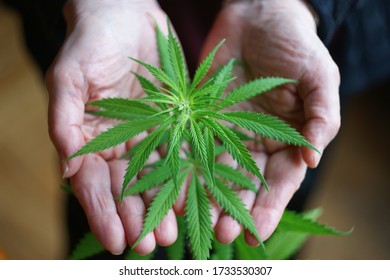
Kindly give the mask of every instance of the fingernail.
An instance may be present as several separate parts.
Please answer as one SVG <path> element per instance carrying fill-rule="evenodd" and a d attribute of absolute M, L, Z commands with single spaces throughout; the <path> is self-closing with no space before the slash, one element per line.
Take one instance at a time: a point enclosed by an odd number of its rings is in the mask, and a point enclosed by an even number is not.
<path fill-rule="evenodd" d="M 69 167 L 67 163 L 65 162 L 63 162 L 62 165 L 62 177 L 63 179 L 67 178 L 67 175 L 69 171 Z"/>
<path fill-rule="evenodd" d="M 317 167 L 320 161 L 321 156 L 318 152 L 314 152 L 313 155 L 313 159 L 314 167 Z"/>
<path fill-rule="evenodd" d="M 124 251 L 122 251 L 118 253 L 114 252 L 112 252 L 110 253 L 116 256 L 123 254 Z"/>

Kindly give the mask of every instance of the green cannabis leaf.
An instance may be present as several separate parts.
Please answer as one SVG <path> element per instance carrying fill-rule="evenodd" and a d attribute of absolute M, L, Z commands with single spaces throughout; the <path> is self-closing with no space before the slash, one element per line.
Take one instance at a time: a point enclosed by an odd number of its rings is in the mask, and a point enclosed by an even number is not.
<path fill-rule="evenodd" d="M 346 231 L 339 231 L 320 223 L 316 221 L 323 211 L 319 208 L 318 208 L 301 213 L 297 213 L 286 209 L 275 231 L 265 243 L 267 250 L 259 250 L 259 248 L 251 247 L 246 244 L 242 235 L 234 241 L 234 248 L 236 253 L 235 258 L 248 260 L 251 259 L 258 259 L 281 260 L 291 258 L 299 249 L 309 236 L 314 235 L 325 235 L 338 236 L 351 234 L 352 230 Z"/>
<path fill-rule="evenodd" d="M 104 252 L 105 250 L 103 247 L 91 232 L 87 232 L 84 236 L 79 242 L 75 248 L 72 252 L 70 258 L 72 260 L 86 259 L 97 254 Z"/>
<path fill-rule="evenodd" d="M 260 247 L 252 247 L 247 245 L 242 234 L 231 244 L 221 244 L 214 237 L 212 247 L 210 259 L 215 260 L 229 260 L 233 259 L 242 260 L 283 260 L 291 258 L 299 249 L 308 238 L 313 235 L 329 235 L 334 236 L 347 235 L 351 233 L 352 229 L 348 231 L 340 231 L 320 223 L 317 220 L 323 211 L 319 208 L 301 213 L 297 213 L 286 209 L 275 231 L 265 243 L 267 250 Z M 89 231 L 80 241 L 71 255 L 71 259 L 84 259 L 104 251 L 104 249 Z M 184 241 L 184 232 L 185 230 L 183 218 L 178 216 L 177 218 L 179 231 L 179 239 L 173 244 L 165 248 L 169 259 L 173 260 L 184 259 L 186 247 Z M 125 259 L 149 259 L 153 257 L 153 253 L 146 256 L 137 255 L 133 250 L 129 250 L 126 254 Z M 205 244 L 198 245 L 210 247 L 210 239 L 204 240 Z M 200 234 L 207 235 L 200 232 L 192 238 L 198 239 Z M 191 206 L 191 211 L 196 212 L 196 207 Z M 202 253 L 208 253 L 205 249 Z"/>
<path fill-rule="evenodd" d="M 268 190 L 267 182 L 243 141 L 258 141 L 241 131 L 246 131 L 289 144 L 316 149 L 293 128 L 276 117 L 256 112 L 238 111 L 226 112 L 221 110 L 259 95 L 278 86 L 296 81 L 289 79 L 273 77 L 256 79 L 226 93 L 229 83 L 235 79 L 232 75 L 235 61 L 231 60 L 213 73 L 209 73 L 214 57 L 223 41 L 218 44 L 199 66 L 192 80 L 190 79 L 181 47 L 168 24 L 168 36 L 164 35 L 160 29 L 156 26 L 156 39 L 160 57 L 160 68 L 130 57 L 135 62 L 146 68 L 159 83 L 154 83 L 145 77 L 133 72 L 145 93 L 145 97 L 135 99 L 111 98 L 94 101 L 89 104 L 97 109 L 86 111 L 97 116 L 121 120 L 121 123 L 96 136 L 68 159 L 90 153 L 94 153 L 111 148 L 128 140 L 145 131 L 152 131 L 125 155 L 129 161 L 124 177 L 120 199 L 123 200 L 124 196 L 138 194 L 155 187 L 161 187 L 148 209 L 145 219 L 143 229 L 133 248 L 150 232 L 158 226 L 175 202 L 184 182 L 190 182 L 186 199 L 186 213 L 185 217 L 186 231 L 193 257 L 197 259 L 206 259 L 210 257 L 213 235 L 210 214 L 210 195 L 229 214 L 262 243 L 251 215 L 243 203 L 231 187 L 233 185 L 257 192 L 255 185 L 240 172 L 226 165 L 215 162 L 217 154 L 226 150 L 241 167 L 260 179 L 264 187 Z M 165 143 L 167 147 L 166 157 L 151 165 L 152 170 L 130 187 L 129 183 L 144 167 L 151 153 Z"/>

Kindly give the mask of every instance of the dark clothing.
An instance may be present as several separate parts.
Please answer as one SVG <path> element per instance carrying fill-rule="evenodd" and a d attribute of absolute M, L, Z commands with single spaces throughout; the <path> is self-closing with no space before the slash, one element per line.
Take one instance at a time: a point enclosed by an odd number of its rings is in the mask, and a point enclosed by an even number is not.
<path fill-rule="evenodd" d="M 390 24 L 390 0 L 309 0 L 319 17 L 318 35 L 329 49 L 333 58 L 339 66 L 342 80 L 340 91 L 342 96 L 353 94 L 382 81 L 390 78 Z M 6 0 L 4 2 L 17 9 L 22 17 L 25 35 L 25 43 L 44 74 L 64 41 L 66 26 L 60 11 L 65 0 Z M 206 36 L 218 11 L 222 5 L 222 1 L 199 0 L 195 1 L 169 0 L 159 0 L 160 4 L 169 16 L 181 42 L 186 56 L 190 72 L 193 73 L 197 63 L 200 50 Z M 88 231 L 88 226 L 82 210 L 74 198 L 70 198 L 68 205 L 68 221 L 70 237 L 70 248 L 74 248 L 74 246 L 82 236 L 84 232 Z M 301 210 L 313 185 L 315 174 L 313 170 L 309 170 L 305 180 L 289 205 L 289 209 Z"/>
<path fill-rule="evenodd" d="M 5 3 L 18 11 L 21 17 L 24 34 L 25 43 L 32 56 L 35 60 L 42 73 L 45 73 L 52 62 L 63 42 L 65 37 L 66 24 L 62 16 L 62 7 L 65 1 L 63 0 L 4 0 Z"/>
<path fill-rule="evenodd" d="M 390 77 L 390 46 L 390 2 L 386 0 L 308 0 L 317 12 L 320 20 L 318 28 L 318 35 L 328 47 L 333 57 L 340 69 L 342 79 L 340 91 L 342 95 L 355 93 L 384 80 Z M 4 2 L 17 9 L 22 17 L 26 44 L 44 74 L 57 53 L 65 37 L 66 26 L 62 16 L 61 10 L 64 0 L 4 0 Z M 211 1 L 207 0 L 188 1 L 176 0 L 159 0 L 160 4 L 170 17 L 181 41 L 187 58 L 190 71 L 192 74 L 198 61 L 199 52 L 206 35 L 218 11 L 222 5 L 222 1 L 215 0 Z"/>
<path fill-rule="evenodd" d="M 309 0 L 318 14 L 320 21 L 318 28 L 318 33 L 320 37 L 329 48 L 333 58 L 339 66 L 342 79 L 341 84 L 340 93 L 349 95 L 360 91 L 379 83 L 385 82 L 390 76 L 390 56 L 390 1 L 386 0 L 345 0 L 341 1 L 337 0 L 332 1 L 326 0 Z"/>

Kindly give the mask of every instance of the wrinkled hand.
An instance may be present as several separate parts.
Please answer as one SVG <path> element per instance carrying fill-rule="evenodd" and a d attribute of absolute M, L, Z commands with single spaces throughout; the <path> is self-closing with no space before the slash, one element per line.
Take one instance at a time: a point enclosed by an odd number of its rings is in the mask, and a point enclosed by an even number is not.
<path fill-rule="evenodd" d="M 236 109 L 259 111 L 275 115 L 292 125 L 302 133 L 321 153 L 335 136 L 339 128 L 340 122 L 338 89 L 340 80 L 338 69 L 325 47 L 317 36 L 314 16 L 305 2 L 298 0 L 264 0 L 262 1 L 239 1 L 224 8 L 220 13 L 208 37 L 203 52 L 205 56 L 223 37 L 227 40 L 217 55 L 214 66 L 225 63 L 232 57 L 242 61 L 245 66 L 237 69 L 237 84 L 261 76 L 275 76 L 296 79 L 298 83 L 284 86 L 260 96 L 244 104 Z M 318 165 L 321 154 L 306 148 L 293 147 L 263 139 L 263 144 L 250 147 L 253 156 L 263 173 L 270 187 L 269 193 L 262 186 L 257 195 L 247 190 L 238 193 L 250 210 L 262 240 L 267 239 L 275 229 L 287 204 L 303 180 L 308 166 L 313 168 Z M 231 217 L 214 208 L 214 217 L 216 237 L 221 242 L 228 243 L 235 239 L 242 229 Z M 256 245 L 257 241 L 247 233 L 246 240 L 250 245 Z M 231 158 L 226 155 L 220 160 L 232 162 Z M 258 179 L 253 178 L 259 188 L 261 183 Z"/>
<path fill-rule="evenodd" d="M 159 26 L 165 26 L 166 17 L 154 1 L 129 1 L 85 0 L 83 1 L 69 1 L 65 9 L 65 15 L 68 25 L 68 37 L 46 77 L 47 87 L 49 94 L 49 130 L 51 138 L 61 159 L 66 159 L 92 138 L 113 125 L 114 121 L 84 114 L 85 105 L 88 101 L 110 97 L 122 97 L 135 98 L 142 95 L 142 91 L 131 71 L 145 74 L 143 69 L 126 57 L 130 56 L 158 66 L 158 60 L 153 18 Z M 150 191 L 141 196 L 126 197 L 121 208 L 114 200 L 120 193 L 127 162 L 119 159 L 137 140 L 132 141 L 96 155 L 89 155 L 78 157 L 63 163 L 62 170 L 64 178 L 70 178 L 73 191 L 84 209 L 92 231 L 103 246 L 115 255 L 124 251 L 126 244 L 133 245 L 141 231 L 146 207 L 154 196 Z M 176 241 L 177 229 L 175 217 L 172 210 L 154 233 L 148 234 L 134 250 L 141 254 L 150 253 L 154 248 L 156 242 L 162 245 L 168 245 Z M 151 156 L 155 161 L 160 156 L 156 153 Z"/>

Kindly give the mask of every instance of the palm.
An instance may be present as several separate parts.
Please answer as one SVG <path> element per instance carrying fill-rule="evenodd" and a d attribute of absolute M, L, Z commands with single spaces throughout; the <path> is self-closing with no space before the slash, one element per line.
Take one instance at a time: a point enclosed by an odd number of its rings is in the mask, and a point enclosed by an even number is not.
<path fill-rule="evenodd" d="M 74 38 L 72 47 L 75 51 L 67 55 L 67 60 L 75 60 L 74 72 L 82 74 L 83 84 L 78 87 L 83 96 L 82 105 L 91 101 L 111 97 L 137 98 L 144 94 L 135 78 L 130 72 L 135 72 L 139 73 L 143 71 L 137 64 L 128 59 L 128 56 L 135 57 L 153 64 L 157 65 L 159 60 L 156 48 L 154 28 L 153 24 L 150 20 L 143 18 L 144 23 L 142 31 L 138 29 L 130 29 L 125 33 L 120 30 L 115 30 L 105 24 L 98 26 L 92 30 L 87 30 L 88 34 L 72 34 Z M 85 114 L 83 118 L 81 129 L 86 140 L 91 139 L 114 124 L 112 120 Z M 106 159 L 118 158 L 128 147 L 122 146 L 100 154 Z M 74 78 L 80 79 L 80 75 Z M 142 46 L 138 43 L 142 41 Z M 92 46 L 94 51 L 90 51 Z M 126 34 L 125 38 L 122 34 Z"/>
<path fill-rule="evenodd" d="M 56 60 L 47 75 L 47 85 L 50 96 L 49 113 L 50 134 L 60 156 L 63 159 L 71 155 L 87 142 L 101 132 L 114 125 L 114 121 L 83 113 L 88 102 L 109 97 L 118 97 L 135 98 L 140 97 L 143 93 L 134 76 L 130 72 L 143 73 L 138 65 L 126 57 L 130 56 L 157 65 L 159 60 L 155 40 L 154 19 L 161 27 L 166 18 L 162 11 L 154 5 L 144 4 L 150 17 L 138 10 L 110 7 L 100 10 L 97 15 L 80 16 L 79 20 L 70 24 L 72 30 Z M 114 198 L 120 194 L 123 176 L 128 162 L 119 158 L 135 143 L 129 142 L 96 155 L 88 155 L 70 160 L 63 170 L 65 177 L 70 177 L 73 191 L 85 210 L 91 229 L 103 246 L 113 253 L 118 253 L 125 249 L 126 243 L 133 244 L 142 229 L 143 216 L 146 206 L 152 198 L 153 193 L 146 193 L 143 197 L 137 196 L 126 198 L 121 208 L 115 204 Z M 156 241 L 163 245 L 167 245 L 175 240 L 175 224 L 169 221 L 167 225 L 161 224 L 161 233 L 147 235 L 135 250 L 142 254 L 150 253 L 153 249 Z M 174 217 L 172 211 L 167 219 Z M 158 153 L 151 157 L 158 158 Z M 170 232 L 169 236 L 163 233 Z"/>
<path fill-rule="evenodd" d="M 337 131 L 338 101 L 337 91 L 338 85 L 338 74 L 327 51 L 315 34 L 312 19 L 299 16 L 302 11 L 308 13 L 300 7 L 286 9 L 290 3 L 281 1 L 263 3 L 245 4 L 234 4 L 227 7 L 220 13 L 209 35 L 204 48 L 206 54 L 222 37 L 227 40 L 215 60 L 215 66 L 225 63 L 233 57 L 242 62 L 242 67 L 236 67 L 236 85 L 257 77 L 266 76 L 276 76 L 295 79 L 299 83 L 286 85 L 261 95 L 245 103 L 239 104 L 241 110 L 261 111 L 274 115 L 284 120 L 301 132 L 309 141 L 321 151 L 334 136 Z M 314 167 L 318 162 L 314 153 L 304 149 L 287 146 L 264 138 L 261 144 L 250 147 L 253 156 L 262 170 L 271 189 L 269 193 L 262 188 L 257 196 L 246 191 L 240 194 L 255 219 L 260 236 L 264 239 L 268 238 L 276 227 L 284 209 L 303 179 L 308 165 Z M 216 225 L 216 237 L 223 242 L 230 242 L 242 231 L 228 215 L 221 215 Z M 247 241 L 251 244 L 257 243 L 248 236 Z M 274 10 L 268 14 L 267 8 L 273 6 Z M 329 78 L 329 85 L 323 85 L 324 80 Z M 323 92 L 329 88 L 332 93 Z M 330 119 L 331 115 L 335 120 Z M 279 17 L 275 18 L 276 13 Z"/>

